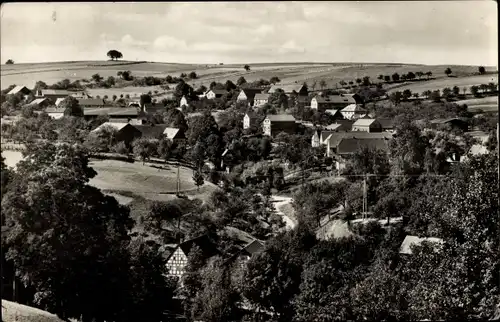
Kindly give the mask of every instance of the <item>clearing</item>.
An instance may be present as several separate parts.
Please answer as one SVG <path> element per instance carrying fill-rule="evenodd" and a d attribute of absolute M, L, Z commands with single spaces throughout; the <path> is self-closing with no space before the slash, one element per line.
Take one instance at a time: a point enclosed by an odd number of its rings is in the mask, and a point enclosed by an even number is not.
<path fill-rule="evenodd" d="M 484 112 L 497 111 L 499 106 L 498 100 L 498 96 L 488 96 L 490 97 L 478 98 L 470 99 L 458 101 L 455 103 L 460 104 L 465 104 L 467 105 L 469 110 L 472 111 L 483 110 Z"/>

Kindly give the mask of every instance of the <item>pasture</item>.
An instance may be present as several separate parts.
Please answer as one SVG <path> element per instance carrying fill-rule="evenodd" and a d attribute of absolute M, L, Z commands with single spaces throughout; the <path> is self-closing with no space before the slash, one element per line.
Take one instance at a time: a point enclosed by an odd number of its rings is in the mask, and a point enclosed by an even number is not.
<path fill-rule="evenodd" d="M 459 104 L 465 104 L 467 105 L 469 110 L 472 111 L 476 111 L 481 110 L 485 112 L 496 111 L 498 111 L 498 96 L 490 96 L 488 97 L 471 99 L 463 100 L 456 102 Z"/>

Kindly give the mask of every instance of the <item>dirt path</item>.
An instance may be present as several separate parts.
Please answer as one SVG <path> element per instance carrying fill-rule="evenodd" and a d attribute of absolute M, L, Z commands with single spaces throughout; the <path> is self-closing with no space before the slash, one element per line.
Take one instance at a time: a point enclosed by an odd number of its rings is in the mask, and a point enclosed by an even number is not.
<path fill-rule="evenodd" d="M 286 228 L 291 230 L 295 228 L 297 224 L 296 220 L 287 214 L 283 212 L 282 208 L 286 206 L 286 205 L 290 205 L 293 199 L 291 197 L 287 197 L 274 195 L 270 197 L 273 203 L 277 213 L 282 217 L 286 225 Z"/>

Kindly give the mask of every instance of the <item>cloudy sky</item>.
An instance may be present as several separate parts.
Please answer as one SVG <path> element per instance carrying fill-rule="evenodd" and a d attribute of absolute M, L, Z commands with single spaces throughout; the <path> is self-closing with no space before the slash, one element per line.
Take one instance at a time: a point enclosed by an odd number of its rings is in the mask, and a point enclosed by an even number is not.
<path fill-rule="evenodd" d="M 142 60 L 164 62 L 197 63 L 318 62 L 389 62 L 439 64 L 497 65 L 498 49 L 497 3 L 493 1 L 471 1 L 417 2 L 390 1 L 384 2 L 249 2 L 145 3 L 4 3 L 1 8 L 1 63 L 11 57 L 16 63 L 79 60 L 105 60 L 108 49 L 116 49 L 122 52 L 125 60 Z"/>

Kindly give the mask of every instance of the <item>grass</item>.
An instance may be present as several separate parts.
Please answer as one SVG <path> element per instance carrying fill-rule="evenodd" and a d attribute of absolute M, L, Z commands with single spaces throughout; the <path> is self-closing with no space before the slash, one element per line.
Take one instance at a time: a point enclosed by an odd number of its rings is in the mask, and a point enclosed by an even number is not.
<path fill-rule="evenodd" d="M 63 321 L 54 314 L 32 307 L 5 300 L 2 299 L 2 321 L 9 322 L 61 322 Z"/>

